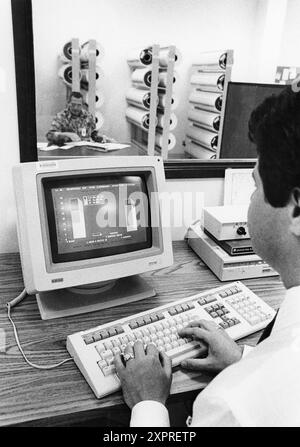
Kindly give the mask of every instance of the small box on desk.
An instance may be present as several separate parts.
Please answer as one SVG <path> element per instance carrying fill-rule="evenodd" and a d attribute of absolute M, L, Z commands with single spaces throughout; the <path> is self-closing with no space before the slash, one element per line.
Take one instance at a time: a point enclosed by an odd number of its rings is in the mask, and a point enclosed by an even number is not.
<path fill-rule="evenodd" d="M 221 281 L 226 281 L 246 279 L 261 277 L 274 276 L 278 275 L 278 273 L 257 255 L 253 254 L 237 256 L 231 256 L 207 235 L 201 228 L 200 222 L 197 222 L 189 228 L 187 238 L 188 244 Z"/>

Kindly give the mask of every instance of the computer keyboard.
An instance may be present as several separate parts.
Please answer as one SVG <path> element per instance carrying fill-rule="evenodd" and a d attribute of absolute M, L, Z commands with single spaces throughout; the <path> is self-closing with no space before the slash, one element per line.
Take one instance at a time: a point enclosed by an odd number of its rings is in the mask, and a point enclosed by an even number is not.
<path fill-rule="evenodd" d="M 228 332 L 234 341 L 264 328 L 275 315 L 275 311 L 243 284 L 238 281 L 182 299 L 121 319 L 84 331 L 67 336 L 67 349 L 98 399 L 120 389 L 120 381 L 116 373 L 114 362 L 114 355 L 123 351 L 128 343 L 132 343 L 139 339 L 146 345 L 151 342 L 155 344 L 159 350 L 164 351 L 172 360 L 172 367 L 178 366 L 184 359 L 196 357 L 205 353 L 207 348 L 200 343 L 189 338 L 180 338 L 177 332 L 191 321 L 197 319 L 205 319 L 216 323 Z"/>

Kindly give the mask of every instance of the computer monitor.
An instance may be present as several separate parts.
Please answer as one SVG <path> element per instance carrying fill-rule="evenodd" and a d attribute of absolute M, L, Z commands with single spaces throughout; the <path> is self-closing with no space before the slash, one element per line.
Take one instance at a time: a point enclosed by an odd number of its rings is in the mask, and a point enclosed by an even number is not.
<path fill-rule="evenodd" d="M 223 126 L 222 133 L 220 153 L 220 158 L 224 159 L 229 158 L 233 159 L 240 158 L 257 158 L 256 146 L 248 139 L 248 123 L 251 113 L 266 97 L 279 94 L 287 86 L 280 84 L 266 84 L 237 82 L 229 82 L 227 90 L 226 103 Z"/>
<path fill-rule="evenodd" d="M 172 265 L 173 260 L 170 230 L 163 222 L 168 222 L 168 217 L 162 214 L 167 211 L 160 205 L 159 194 L 164 191 L 165 182 L 163 160 L 158 157 L 141 156 L 119 157 L 101 157 L 33 162 L 19 164 L 13 168 L 13 178 L 17 210 L 17 224 L 20 253 L 25 287 L 28 294 L 36 294 L 42 319 L 54 318 L 93 311 L 134 301 L 156 295 L 154 290 L 138 274 Z"/>

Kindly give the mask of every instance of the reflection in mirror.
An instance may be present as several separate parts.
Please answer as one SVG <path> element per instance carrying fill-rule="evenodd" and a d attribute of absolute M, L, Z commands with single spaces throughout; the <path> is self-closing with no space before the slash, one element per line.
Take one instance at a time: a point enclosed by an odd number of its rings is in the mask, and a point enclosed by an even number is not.
<path fill-rule="evenodd" d="M 195 158 L 204 160 L 223 159 L 244 159 L 255 158 L 256 154 L 247 137 L 247 122 L 252 109 L 264 96 L 282 88 L 274 86 L 277 65 L 296 64 L 294 53 L 288 61 L 283 50 L 293 41 L 297 8 L 296 2 L 284 2 L 237 0 L 175 0 L 110 0 L 32 0 L 36 90 L 37 136 L 40 158 L 80 155 L 105 155 L 108 147 L 100 148 L 100 143 L 121 144 L 125 146 L 110 146 L 113 155 L 162 154 L 165 160 L 181 160 Z M 68 148 L 79 139 L 81 146 L 65 150 L 60 145 L 66 142 Z M 59 149 L 53 149 L 48 143 L 58 144 Z M 261 88 L 256 84 L 273 84 Z M 70 95 L 73 90 L 81 95 Z"/>

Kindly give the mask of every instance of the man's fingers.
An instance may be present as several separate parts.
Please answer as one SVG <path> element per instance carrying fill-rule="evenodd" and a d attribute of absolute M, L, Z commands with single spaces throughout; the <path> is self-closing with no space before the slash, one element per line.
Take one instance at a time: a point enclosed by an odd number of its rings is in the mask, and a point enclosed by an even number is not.
<path fill-rule="evenodd" d="M 208 330 L 208 331 L 214 329 L 218 328 L 218 325 L 212 321 L 210 321 L 203 319 L 198 319 L 193 321 L 192 321 L 186 326 L 189 327 L 197 327 Z"/>
<path fill-rule="evenodd" d="M 157 357 L 159 352 L 158 351 L 156 347 L 153 343 L 149 343 L 148 345 L 147 343 L 146 351 L 147 355 L 154 356 L 152 357 Z"/>
<path fill-rule="evenodd" d="M 144 344 L 139 340 L 138 340 L 134 343 L 133 348 L 135 358 L 143 358 L 145 355 Z"/>
<path fill-rule="evenodd" d="M 121 373 L 125 370 L 125 366 L 121 357 L 120 353 L 117 353 L 114 357 L 114 362 L 118 375 Z"/>
<path fill-rule="evenodd" d="M 172 373 L 172 363 L 170 357 L 168 357 L 168 355 L 161 351 L 159 353 L 159 357 L 163 368 L 168 376 L 170 376 Z"/>
<path fill-rule="evenodd" d="M 192 327 L 188 327 L 181 329 L 178 333 L 180 337 L 193 337 L 197 339 L 202 340 L 207 343 L 209 343 L 210 335 L 207 330 L 201 329 L 199 327 L 195 327 L 191 328 Z"/>
<path fill-rule="evenodd" d="M 210 371 L 211 369 L 211 362 L 209 358 L 204 358 L 206 359 L 189 359 L 182 362 L 181 365 L 184 368 L 189 370 L 202 371 Z"/>

